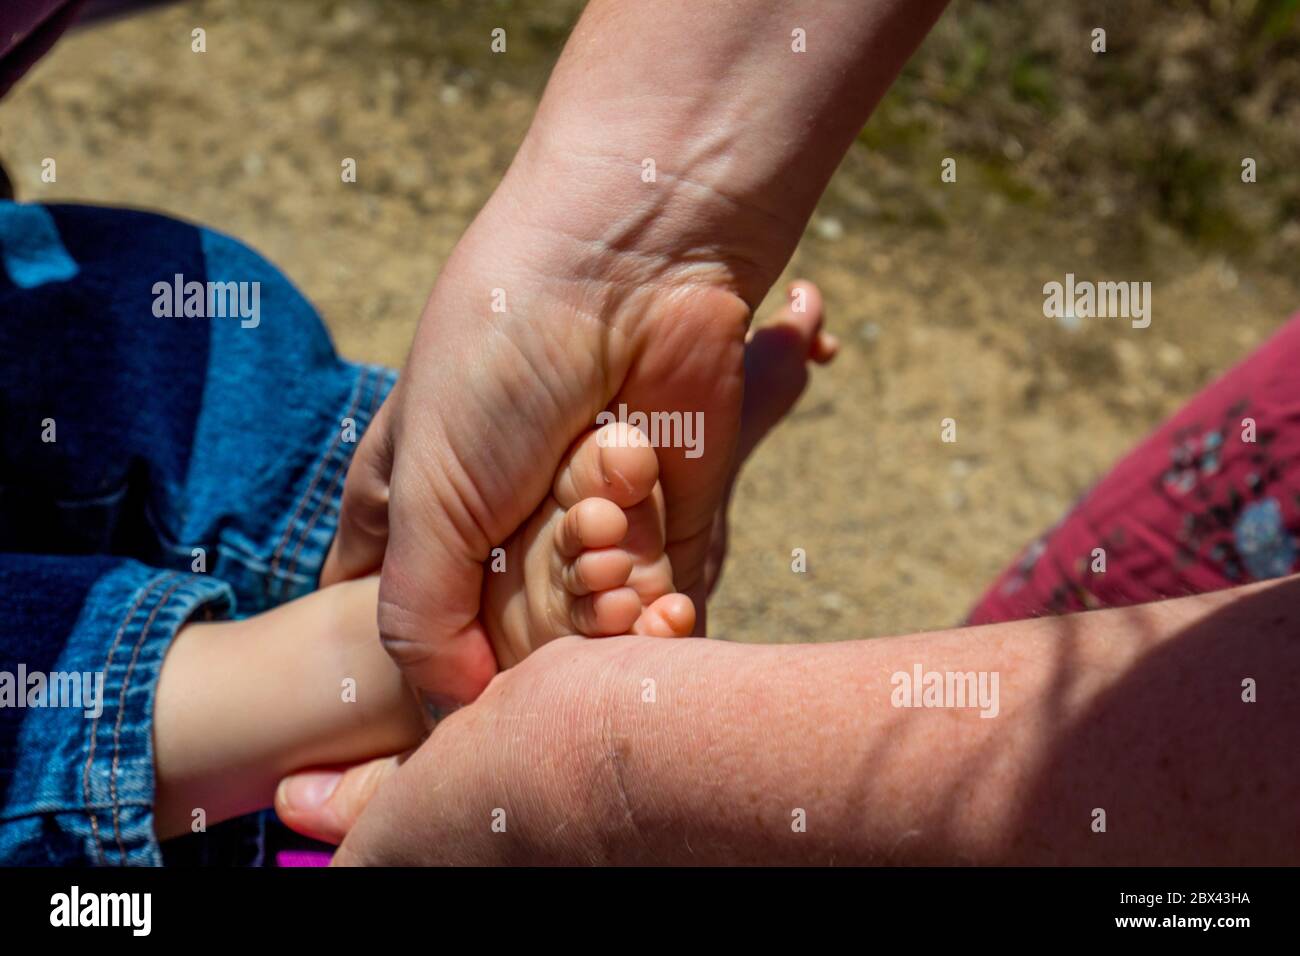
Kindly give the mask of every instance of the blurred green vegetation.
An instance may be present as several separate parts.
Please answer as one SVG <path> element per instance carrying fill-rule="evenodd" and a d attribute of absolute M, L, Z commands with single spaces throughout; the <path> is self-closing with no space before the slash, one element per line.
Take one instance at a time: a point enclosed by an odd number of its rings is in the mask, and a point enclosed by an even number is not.
<path fill-rule="evenodd" d="M 1119 234 L 1153 222 L 1177 231 L 1195 245 L 1245 253 L 1279 248 L 1266 240 L 1279 230 L 1300 228 L 1300 0 L 1077 0 L 1049 4 L 1038 0 L 983 0 L 952 5 L 858 139 L 903 172 L 879 200 L 889 218 L 912 219 L 919 225 L 943 224 L 965 213 L 960 197 L 939 215 L 928 200 L 942 157 L 958 157 L 959 171 L 974 168 L 976 181 L 1014 206 L 1042 206 L 1047 199 L 1058 213 L 1115 217 Z M 1243 158 L 1256 159 L 1259 182 L 1250 186 L 1241 180 Z M 1105 29 L 1106 52 L 1093 53 L 1093 29 Z"/>

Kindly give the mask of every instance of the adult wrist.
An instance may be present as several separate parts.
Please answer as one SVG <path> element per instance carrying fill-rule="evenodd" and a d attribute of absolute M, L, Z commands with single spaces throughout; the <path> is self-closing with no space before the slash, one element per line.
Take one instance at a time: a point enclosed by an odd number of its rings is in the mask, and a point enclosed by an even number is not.
<path fill-rule="evenodd" d="M 733 291 L 754 308 L 783 269 L 803 231 L 804 219 L 762 205 L 733 186 L 718 170 L 697 168 L 690 145 L 693 132 L 670 133 L 650 145 L 640 141 L 646 137 L 611 133 L 567 121 L 562 130 L 539 119 L 525 138 L 508 173 L 489 205 L 500 203 L 548 237 L 570 258 L 559 264 L 562 271 L 574 270 L 585 280 L 625 280 L 630 287 L 667 283 L 717 286 Z M 545 254 L 544 244 L 533 243 L 534 250 Z"/>

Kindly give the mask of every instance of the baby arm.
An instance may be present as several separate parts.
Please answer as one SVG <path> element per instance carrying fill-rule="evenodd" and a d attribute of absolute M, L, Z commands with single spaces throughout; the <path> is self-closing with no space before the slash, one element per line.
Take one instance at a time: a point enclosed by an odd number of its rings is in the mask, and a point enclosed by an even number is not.
<path fill-rule="evenodd" d="M 409 749 L 419 743 L 424 731 L 414 698 L 379 641 L 376 621 L 377 577 L 338 584 L 246 620 L 190 624 L 181 630 L 165 658 L 157 690 L 154 719 L 156 784 L 155 830 L 162 840 L 189 831 L 197 808 L 210 824 L 271 805 L 276 785 L 286 774 L 311 766 L 345 764 Z"/>

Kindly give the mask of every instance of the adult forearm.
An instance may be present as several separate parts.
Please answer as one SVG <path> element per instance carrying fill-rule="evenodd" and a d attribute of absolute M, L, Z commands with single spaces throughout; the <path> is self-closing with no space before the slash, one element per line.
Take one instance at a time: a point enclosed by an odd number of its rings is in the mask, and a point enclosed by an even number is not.
<path fill-rule="evenodd" d="M 844 644 L 761 648 L 702 642 L 643 649 L 636 670 L 656 688 L 656 702 L 626 704 L 609 759 L 617 763 L 621 792 L 612 843 L 621 859 L 672 862 L 794 862 L 1195 863 L 1294 862 L 1300 855 L 1295 809 L 1300 796 L 1300 768 L 1285 755 L 1300 753 L 1299 578 L 1278 582 L 1128 609 Z M 911 678 L 921 673 L 998 675 L 995 707 L 896 707 L 904 673 Z M 1243 701 L 1247 679 L 1257 682 L 1258 702 Z"/>
<path fill-rule="evenodd" d="M 563 220 L 559 231 L 591 251 L 634 251 L 633 268 L 717 270 L 752 306 L 783 268 L 830 176 L 868 116 L 944 6 L 946 0 L 850 0 L 801 4 L 751 0 L 725 2 L 593 0 L 568 42 L 511 175 L 531 217 Z"/>

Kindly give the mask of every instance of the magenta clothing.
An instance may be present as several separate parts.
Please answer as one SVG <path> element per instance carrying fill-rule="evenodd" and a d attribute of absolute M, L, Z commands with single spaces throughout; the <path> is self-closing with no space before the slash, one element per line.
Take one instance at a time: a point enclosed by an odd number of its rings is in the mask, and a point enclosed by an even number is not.
<path fill-rule="evenodd" d="M 10 88 L 53 44 L 75 19 L 86 0 L 3 0 L 0 4 L 0 96 L 4 95 Z"/>

